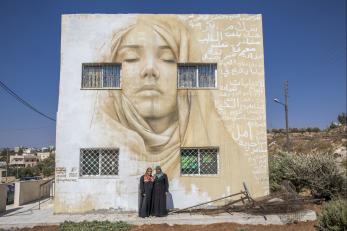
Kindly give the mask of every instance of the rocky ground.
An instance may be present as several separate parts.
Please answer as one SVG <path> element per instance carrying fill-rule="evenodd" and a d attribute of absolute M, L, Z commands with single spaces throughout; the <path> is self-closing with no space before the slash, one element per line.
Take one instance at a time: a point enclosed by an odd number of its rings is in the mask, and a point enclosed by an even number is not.
<path fill-rule="evenodd" d="M 290 133 L 290 151 L 298 154 L 319 153 L 326 153 L 333 154 L 337 159 L 341 161 L 346 160 L 347 152 L 346 148 L 347 144 L 347 126 L 341 126 L 336 128 L 318 132 L 295 132 Z M 278 133 L 268 132 L 268 151 L 270 155 L 285 151 L 286 137 L 286 133 Z"/>

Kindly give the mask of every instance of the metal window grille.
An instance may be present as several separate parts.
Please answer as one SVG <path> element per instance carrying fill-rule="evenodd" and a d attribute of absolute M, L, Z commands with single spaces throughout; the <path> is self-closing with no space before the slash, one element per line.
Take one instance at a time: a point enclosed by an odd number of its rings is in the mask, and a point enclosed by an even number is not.
<path fill-rule="evenodd" d="M 119 64 L 83 64 L 82 67 L 82 88 L 120 88 L 120 73 L 121 65 Z"/>
<path fill-rule="evenodd" d="M 199 86 L 200 88 L 207 87 L 215 87 L 216 85 L 216 69 L 217 65 L 215 64 L 206 64 L 204 65 L 198 65 L 198 80 Z"/>
<path fill-rule="evenodd" d="M 119 161 L 119 149 L 97 148 L 87 148 L 80 150 L 80 176 L 107 176 L 118 175 Z"/>
<path fill-rule="evenodd" d="M 218 174 L 218 148 L 185 148 L 181 150 L 181 175 L 214 175 Z"/>
<path fill-rule="evenodd" d="M 178 87 L 181 88 L 215 88 L 216 86 L 217 68 L 217 64 L 211 64 L 179 64 L 178 67 Z"/>
<path fill-rule="evenodd" d="M 184 65 L 178 67 L 178 81 L 179 87 L 192 88 L 197 86 L 197 73 L 196 66 L 192 66 Z"/>

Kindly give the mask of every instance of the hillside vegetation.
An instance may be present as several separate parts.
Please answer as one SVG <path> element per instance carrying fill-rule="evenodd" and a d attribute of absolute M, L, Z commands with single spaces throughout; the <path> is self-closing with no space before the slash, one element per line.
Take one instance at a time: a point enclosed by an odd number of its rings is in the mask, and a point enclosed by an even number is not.
<path fill-rule="evenodd" d="M 347 151 L 346 152 L 347 140 L 347 126 L 345 125 L 331 128 L 321 131 L 318 129 L 292 129 L 289 135 L 290 137 L 290 152 L 296 154 L 328 153 L 334 155 L 338 162 L 346 161 L 346 157 Z M 269 155 L 285 152 L 286 135 L 284 130 L 275 130 L 275 132 L 268 132 L 268 149 Z"/>

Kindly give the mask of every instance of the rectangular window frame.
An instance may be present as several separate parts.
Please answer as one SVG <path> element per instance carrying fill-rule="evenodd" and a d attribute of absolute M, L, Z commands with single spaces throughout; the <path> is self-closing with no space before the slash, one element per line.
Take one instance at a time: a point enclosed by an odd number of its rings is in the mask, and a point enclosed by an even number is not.
<path fill-rule="evenodd" d="M 121 63 L 82 63 L 81 78 L 81 90 L 121 90 L 122 88 L 122 67 Z M 119 80 L 119 87 L 83 87 L 83 76 L 84 68 L 87 66 L 93 67 L 104 66 L 111 66 L 113 65 L 119 65 L 120 69 Z M 102 76 L 101 81 L 101 86 L 103 86 L 103 83 L 104 79 Z"/>
<path fill-rule="evenodd" d="M 83 179 L 94 178 L 92 179 L 99 178 L 119 178 L 120 164 L 119 166 L 120 153 L 119 148 L 114 148 L 106 147 L 108 148 L 100 147 L 89 147 L 87 148 L 80 148 L 79 161 L 79 178 Z M 97 175 L 82 175 L 82 163 L 81 165 L 82 157 L 82 151 L 84 150 L 113 150 L 117 151 L 117 174 L 115 175 L 101 175 L 102 169 L 101 170 L 102 160 L 101 162 L 102 157 L 101 156 L 99 152 L 98 154 L 98 170 L 99 174 Z"/>
<path fill-rule="evenodd" d="M 178 90 L 182 89 L 199 90 L 217 90 L 218 88 L 218 64 L 216 63 L 177 63 L 177 88 Z M 181 66 L 195 66 L 196 70 L 196 86 L 192 87 L 183 87 L 179 86 L 179 67 Z M 200 87 L 199 84 L 199 69 L 198 67 L 204 65 L 215 65 L 216 67 L 214 75 L 215 75 L 215 86 L 213 87 Z"/>
<path fill-rule="evenodd" d="M 215 146 L 209 146 L 205 147 L 181 147 L 180 150 L 180 176 L 185 177 L 195 176 L 202 177 L 218 177 L 220 173 L 220 151 L 219 147 Z M 217 151 L 217 173 L 215 174 L 202 174 L 200 173 L 201 169 L 200 164 L 201 166 L 200 159 L 200 149 L 216 149 Z M 182 171 L 182 167 L 181 156 L 182 158 L 181 151 L 184 149 L 198 149 L 198 174 L 183 174 Z"/>

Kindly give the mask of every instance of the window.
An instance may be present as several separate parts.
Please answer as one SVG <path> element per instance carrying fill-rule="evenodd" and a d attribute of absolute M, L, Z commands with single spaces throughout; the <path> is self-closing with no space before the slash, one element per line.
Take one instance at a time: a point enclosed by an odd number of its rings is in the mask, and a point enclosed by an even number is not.
<path fill-rule="evenodd" d="M 182 148 L 181 151 L 181 175 L 214 175 L 218 174 L 218 148 Z"/>
<path fill-rule="evenodd" d="M 80 149 L 80 176 L 111 176 L 118 175 L 119 149 L 97 148 L 89 148 L 85 149 Z"/>
<path fill-rule="evenodd" d="M 121 65 L 119 64 L 115 64 L 107 63 L 105 64 L 83 64 L 82 67 L 82 88 L 86 89 L 95 88 L 99 89 L 100 88 L 120 88 L 120 73 Z"/>
<path fill-rule="evenodd" d="M 216 88 L 216 84 L 217 68 L 217 64 L 178 64 L 178 88 Z"/>

